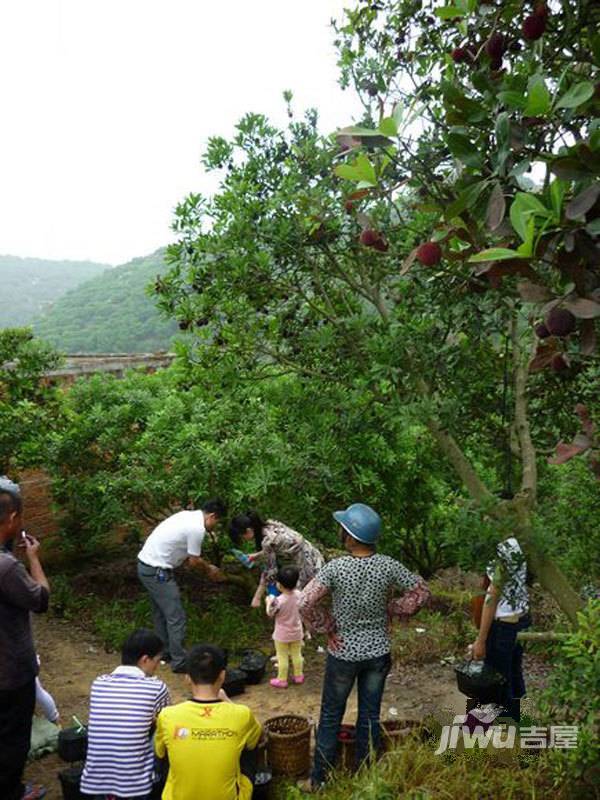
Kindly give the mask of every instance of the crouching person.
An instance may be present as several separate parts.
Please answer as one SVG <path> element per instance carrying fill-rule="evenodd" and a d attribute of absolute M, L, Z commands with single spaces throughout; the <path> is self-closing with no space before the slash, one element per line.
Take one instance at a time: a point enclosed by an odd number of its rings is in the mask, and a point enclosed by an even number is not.
<path fill-rule="evenodd" d="M 154 675 L 160 663 L 163 646 L 161 639 L 150 630 L 140 629 L 132 633 L 123 644 L 121 665 L 110 674 L 100 676 L 94 680 L 91 689 L 88 732 L 88 750 L 81 783 L 81 791 L 84 796 L 90 795 L 97 800 L 148 800 L 154 793 L 155 765 L 152 736 L 158 714 L 170 702 L 166 685 Z"/>
<path fill-rule="evenodd" d="M 253 791 L 252 780 L 242 772 L 241 760 L 246 761 L 246 751 L 252 751 L 257 746 L 261 733 L 261 727 L 248 707 L 230 702 L 222 690 L 225 677 L 226 657 L 223 651 L 217 647 L 207 644 L 193 647 L 187 657 L 187 679 L 191 685 L 192 696 L 190 700 L 164 709 L 158 719 L 155 741 L 156 754 L 160 758 L 168 757 L 169 771 L 162 800 L 250 800 Z"/>

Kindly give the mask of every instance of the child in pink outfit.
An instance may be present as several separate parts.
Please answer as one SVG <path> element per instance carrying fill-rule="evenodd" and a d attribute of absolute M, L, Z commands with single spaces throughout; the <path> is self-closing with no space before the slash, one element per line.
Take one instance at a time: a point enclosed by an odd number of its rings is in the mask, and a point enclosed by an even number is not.
<path fill-rule="evenodd" d="M 278 676 L 270 681 L 271 685 L 277 688 L 288 688 L 288 681 L 289 661 L 291 657 L 294 672 L 293 683 L 298 684 L 304 683 L 302 650 L 303 640 L 303 628 L 299 612 L 299 600 L 301 593 L 296 587 L 299 577 L 299 572 L 297 568 L 289 566 L 280 568 L 277 575 L 277 587 L 281 593 L 278 597 L 268 596 L 265 601 L 267 614 L 275 619 L 275 629 L 273 635 L 278 664 Z"/>

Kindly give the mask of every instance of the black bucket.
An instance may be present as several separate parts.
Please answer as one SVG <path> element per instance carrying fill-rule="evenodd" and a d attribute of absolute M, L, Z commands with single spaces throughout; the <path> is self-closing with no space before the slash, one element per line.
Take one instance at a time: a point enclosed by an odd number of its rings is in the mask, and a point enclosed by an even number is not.
<path fill-rule="evenodd" d="M 270 791 L 272 784 L 272 775 L 271 771 L 264 770 L 256 773 L 253 794 L 252 796 L 253 800 L 269 800 Z"/>
<path fill-rule="evenodd" d="M 60 731 L 58 737 L 58 752 L 61 759 L 68 763 L 84 761 L 86 757 L 88 738 L 86 728 L 72 727 Z"/>
<path fill-rule="evenodd" d="M 264 679 L 267 662 L 267 658 L 261 651 L 249 649 L 243 651 L 241 655 L 240 669 L 246 673 L 246 683 L 250 685 L 255 685 L 260 683 Z"/>
<path fill-rule="evenodd" d="M 59 772 L 58 777 L 61 784 L 63 799 L 66 800 L 89 800 L 89 795 L 83 795 L 80 790 L 80 785 L 83 769 L 82 767 L 70 767 Z"/>

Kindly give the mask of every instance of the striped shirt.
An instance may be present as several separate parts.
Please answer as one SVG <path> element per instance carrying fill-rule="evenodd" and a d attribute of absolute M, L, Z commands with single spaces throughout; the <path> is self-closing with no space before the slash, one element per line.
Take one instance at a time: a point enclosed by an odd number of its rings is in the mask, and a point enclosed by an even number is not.
<path fill-rule="evenodd" d="M 93 795 L 112 794 L 125 798 L 148 794 L 151 790 L 154 767 L 154 761 L 151 731 L 157 715 L 170 701 L 166 685 L 157 678 L 147 676 L 136 666 L 120 666 L 110 674 L 98 676 L 92 684 L 90 700 L 87 755 L 81 782 L 81 792 Z"/>

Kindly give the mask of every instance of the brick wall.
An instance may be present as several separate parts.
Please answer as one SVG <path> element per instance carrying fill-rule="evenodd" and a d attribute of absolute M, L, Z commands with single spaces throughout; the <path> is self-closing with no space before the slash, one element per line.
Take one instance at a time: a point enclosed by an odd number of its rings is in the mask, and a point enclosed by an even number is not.
<path fill-rule="evenodd" d="M 21 488 L 24 506 L 24 522 L 26 530 L 40 539 L 56 533 L 58 529 L 56 515 L 52 507 L 52 502 L 49 476 L 43 470 L 29 470 L 21 472 L 19 481 Z"/>

